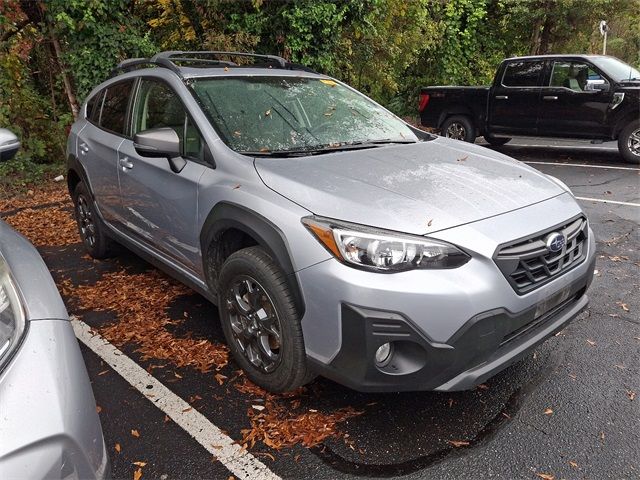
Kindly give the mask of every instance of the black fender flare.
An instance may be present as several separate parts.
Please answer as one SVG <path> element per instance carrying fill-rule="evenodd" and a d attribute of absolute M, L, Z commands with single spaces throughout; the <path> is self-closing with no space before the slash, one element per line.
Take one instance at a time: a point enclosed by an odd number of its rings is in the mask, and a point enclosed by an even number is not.
<path fill-rule="evenodd" d="M 79 178 L 87 187 L 88 191 L 94 201 L 93 190 L 89 181 L 88 176 L 84 167 L 75 155 L 69 154 L 67 158 L 67 185 L 70 196 L 74 195 L 71 182 L 72 178 L 71 172 L 75 173 Z"/>
<path fill-rule="evenodd" d="M 457 115 L 461 115 L 468 116 L 475 125 L 476 122 L 473 111 L 469 107 L 462 105 L 455 105 L 448 108 L 441 113 L 438 120 L 437 127 L 441 128 L 446 119 L 451 116 Z"/>
<path fill-rule="evenodd" d="M 238 230 L 252 237 L 276 262 L 287 276 L 288 283 L 293 295 L 297 310 L 301 319 L 305 310 L 303 298 L 292 263 L 284 233 L 271 221 L 259 214 L 240 205 L 229 202 L 220 202 L 214 206 L 208 215 L 203 225 L 200 236 L 200 243 L 202 255 L 203 271 L 207 272 L 207 263 L 206 253 L 210 244 L 215 241 L 227 230 L 231 228 Z"/>

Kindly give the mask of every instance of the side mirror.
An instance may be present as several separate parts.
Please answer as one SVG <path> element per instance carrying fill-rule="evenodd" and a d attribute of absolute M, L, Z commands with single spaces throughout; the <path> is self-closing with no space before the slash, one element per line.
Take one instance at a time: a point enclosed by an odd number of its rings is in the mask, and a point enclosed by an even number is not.
<path fill-rule="evenodd" d="M 172 128 L 166 127 L 161 128 L 150 129 L 137 133 L 134 137 L 134 147 L 136 151 L 140 156 L 154 158 L 164 158 L 168 159 L 170 167 L 175 173 L 180 173 L 187 163 L 181 156 L 180 140 L 176 132 Z"/>
<path fill-rule="evenodd" d="M 0 128 L 0 161 L 7 161 L 13 158 L 19 149 L 21 144 L 16 135 L 8 129 Z"/>
<path fill-rule="evenodd" d="M 175 158 L 181 155 L 179 138 L 177 134 L 172 128 L 165 127 L 163 128 L 149 129 L 135 134 L 134 139 L 134 148 L 139 155 L 144 157 L 163 158 Z"/>

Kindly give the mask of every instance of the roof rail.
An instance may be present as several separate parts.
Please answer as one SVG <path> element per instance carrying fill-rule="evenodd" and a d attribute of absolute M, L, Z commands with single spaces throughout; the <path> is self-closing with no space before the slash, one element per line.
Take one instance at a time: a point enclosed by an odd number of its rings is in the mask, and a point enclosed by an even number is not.
<path fill-rule="evenodd" d="M 213 60 L 210 58 L 206 58 L 213 56 L 217 57 L 222 56 L 248 57 L 266 61 L 270 63 L 275 63 L 280 68 L 287 68 L 287 61 L 282 57 L 271 55 L 265 55 L 242 52 L 224 51 L 166 51 L 158 53 L 151 58 L 151 61 L 155 61 L 159 59 L 165 59 L 173 61 L 188 62 L 196 62 L 203 60 Z"/>
<path fill-rule="evenodd" d="M 211 66 L 236 67 L 243 66 L 231 61 L 212 57 L 228 56 L 229 57 L 248 57 L 261 60 L 265 63 L 254 65 L 250 65 L 258 68 L 263 67 L 267 64 L 269 68 L 273 67 L 292 70 L 300 70 L 312 73 L 318 73 L 313 70 L 303 65 L 289 62 L 279 56 L 227 51 L 162 51 L 150 58 L 138 58 L 128 59 L 121 62 L 110 73 L 110 78 L 120 73 L 128 72 L 141 67 L 161 67 L 166 68 L 177 74 L 181 78 L 183 79 L 179 64 L 189 64 L 192 66 Z"/>
<path fill-rule="evenodd" d="M 181 77 L 182 76 L 178 67 L 174 63 L 163 58 L 157 60 L 142 58 L 135 58 L 131 59 L 128 59 L 121 62 L 110 72 L 109 78 L 117 75 L 117 74 L 131 71 L 143 66 L 147 67 L 152 66 L 162 67 L 170 69 Z"/>

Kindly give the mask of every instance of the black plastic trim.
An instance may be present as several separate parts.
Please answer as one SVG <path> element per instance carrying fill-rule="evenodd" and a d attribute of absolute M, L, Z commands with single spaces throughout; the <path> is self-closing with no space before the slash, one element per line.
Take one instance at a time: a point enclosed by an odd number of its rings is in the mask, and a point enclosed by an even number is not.
<path fill-rule="evenodd" d="M 279 265 L 287 276 L 289 285 L 292 291 L 298 312 L 301 318 L 305 311 L 304 300 L 296 277 L 284 234 L 278 227 L 269 220 L 257 213 L 250 210 L 243 206 L 228 202 L 221 202 L 216 204 L 209 214 L 203 226 L 200 236 L 200 242 L 203 261 L 203 271 L 207 272 L 206 258 L 205 254 L 209 245 L 228 229 L 233 228 L 245 233 L 253 238 Z"/>

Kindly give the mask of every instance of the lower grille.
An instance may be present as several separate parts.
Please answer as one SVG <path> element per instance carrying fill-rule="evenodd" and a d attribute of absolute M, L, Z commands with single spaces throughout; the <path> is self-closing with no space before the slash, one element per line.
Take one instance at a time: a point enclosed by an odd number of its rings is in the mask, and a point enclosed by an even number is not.
<path fill-rule="evenodd" d="M 586 252 L 586 242 L 588 233 L 587 220 L 581 216 L 559 226 L 543 231 L 525 239 L 521 239 L 506 245 L 500 246 L 494 258 L 496 263 L 516 292 L 521 295 L 529 292 L 556 278 L 584 261 Z M 547 245 L 559 234 L 565 238 L 564 246 L 556 252 L 552 251 L 553 245 Z"/>

